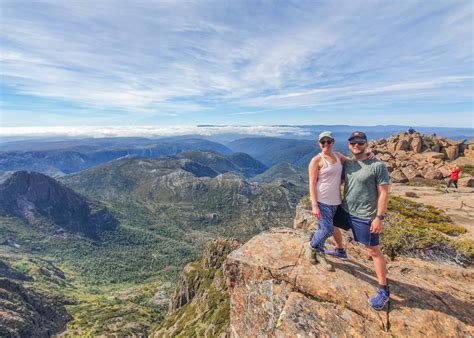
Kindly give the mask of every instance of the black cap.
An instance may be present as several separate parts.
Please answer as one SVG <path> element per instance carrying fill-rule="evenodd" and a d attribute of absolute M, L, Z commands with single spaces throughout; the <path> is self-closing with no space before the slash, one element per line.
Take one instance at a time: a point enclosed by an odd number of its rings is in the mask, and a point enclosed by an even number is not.
<path fill-rule="evenodd" d="M 350 141 L 357 142 L 367 142 L 367 137 L 365 133 L 364 132 L 356 131 L 351 134 L 348 140 Z"/>

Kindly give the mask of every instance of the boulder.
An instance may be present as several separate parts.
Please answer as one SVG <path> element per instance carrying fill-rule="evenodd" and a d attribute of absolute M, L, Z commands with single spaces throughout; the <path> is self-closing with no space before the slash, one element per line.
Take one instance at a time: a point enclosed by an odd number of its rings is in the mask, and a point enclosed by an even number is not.
<path fill-rule="evenodd" d="M 406 151 L 410 149 L 410 145 L 408 141 L 404 139 L 402 140 L 401 140 L 397 143 L 395 151 L 396 150 L 401 150 Z"/>
<path fill-rule="evenodd" d="M 459 155 L 459 150 L 457 146 L 454 146 L 453 145 L 443 148 L 444 152 L 446 156 L 449 160 L 453 160 L 457 158 Z"/>
<path fill-rule="evenodd" d="M 446 143 L 449 145 L 453 146 L 457 146 L 456 147 L 461 145 L 465 143 L 466 140 L 454 141 L 456 140 L 446 139 Z"/>
<path fill-rule="evenodd" d="M 413 138 L 411 143 L 410 145 L 410 149 L 416 153 L 418 153 L 421 151 L 422 147 L 423 141 L 421 137 L 422 136 L 418 136 Z"/>
<path fill-rule="evenodd" d="M 443 164 L 442 166 L 437 169 L 439 169 L 441 173 L 444 178 L 447 177 L 449 177 L 451 173 L 451 169 L 446 165 Z"/>
<path fill-rule="evenodd" d="M 458 186 L 463 187 L 474 187 L 474 177 L 470 176 L 465 177 L 459 178 L 458 182 Z"/>
<path fill-rule="evenodd" d="M 412 165 L 409 165 L 401 169 L 402 172 L 408 180 L 411 180 L 416 177 L 422 177 L 422 176 L 421 172 Z"/>
<path fill-rule="evenodd" d="M 443 153 L 432 151 L 422 152 L 421 154 L 424 158 L 428 160 L 433 159 L 443 159 L 445 155 Z"/>
<path fill-rule="evenodd" d="M 395 152 L 397 150 L 398 146 L 398 141 L 389 141 L 387 144 L 387 150 L 391 153 Z"/>
<path fill-rule="evenodd" d="M 377 158 L 385 162 L 387 162 L 391 160 L 392 160 L 393 156 L 388 153 L 383 153 L 385 154 L 377 155 Z"/>
<path fill-rule="evenodd" d="M 306 204 L 307 203 L 311 203 L 307 200 L 303 199 L 296 207 L 296 213 L 293 226 L 296 229 L 306 229 L 308 230 L 312 229 L 316 229 L 316 219 L 313 215 L 312 217 L 311 211 Z"/>
<path fill-rule="evenodd" d="M 391 181 L 394 183 L 405 183 L 409 181 L 408 179 L 402 171 L 403 170 L 397 169 L 393 171 L 390 174 Z"/>
<path fill-rule="evenodd" d="M 465 149 L 464 151 L 464 155 L 465 157 L 474 158 L 474 149 L 472 149 L 468 148 L 470 149 Z"/>
<path fill-rule="evenodd" d="M 443 176 L 440 170 L 432 166 L 427 166 L 423 169 L 422 173 L 423 177 L 427 179 L 442 179 L 443 177 Z"/>
<path fill-rule="evenodd" d="M 437 140 L 433 140 L 433 145 L 431 146 L 431 150 L 434 152 L 439 152 L 437 153 L 441 152 L 441 146 L 440 141 L 436 139 Z"/>

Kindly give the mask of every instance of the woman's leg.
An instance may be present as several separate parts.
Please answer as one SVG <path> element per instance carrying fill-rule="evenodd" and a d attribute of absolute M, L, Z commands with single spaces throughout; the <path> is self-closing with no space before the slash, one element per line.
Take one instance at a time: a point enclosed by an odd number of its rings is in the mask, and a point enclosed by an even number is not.
<path fill-rule="evenodd" d="M 333 233 L 334 228 L 333 223 L 333 219 L 337 206 L 333 206 L 324 204 L 318 202 L 318 204 L 321 214 L 318 224 L 318 228 L 313 235 L 310 244 L 313 249 L 317 249 L 320 251 L 324 251 L 324 245 L 327 238 L 331 237 Z"/>

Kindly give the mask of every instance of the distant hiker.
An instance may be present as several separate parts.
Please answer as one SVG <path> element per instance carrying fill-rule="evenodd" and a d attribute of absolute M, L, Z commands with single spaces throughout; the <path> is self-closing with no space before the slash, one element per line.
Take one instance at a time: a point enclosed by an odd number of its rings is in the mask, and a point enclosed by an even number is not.
<path fill-rule="evenodd" d="M 451 171 L 450 178 L 447 185 L 445 189 L 445 192 L 449 192 L 448 189 L 451 185 L 451 184 L 454 185 L 454 186 L 456 190 L 454 191 L 457 191 L 458 187 L 457 183 L 459 178 L 459 175 L 461 171 L 461 168 L 457 165 L 455 164 L 454 166 L 448 165 L 450 167 Z"/>
<path fill-rule="evenodd" d="M 344 190 L 342 204 L 337 209 L 334 219 L 334 237 L 337 247 L 324 253 L 343 259 L 348 259 L 343 246 L 342 235 L 338 227 L 347 230 L 352 229 L 354 240 L 365 245 L 369 254 L 372 256 L 379 285 L 377 293 L 368 300 L 370 306 L 377 310 L 381 310 L 389 300 L 390 293 L 387 281 L 387 271 L 385 259 L 381 251 L 379 243 L 379 234 L 383 228 L 383 222 L 387 208 L 390 178 L 386 165 L 375 158 L 369 159 L 366 153 L 367 143 L 367 138 L 364 132 L 355 132 L 350 135 L 348 146 L 355 158 L 345 161 L 343 166 Z"/>
<path fill-rule="evenodd" d="M 324 251 L 325 240 L 333 235 L 333 218 L 337 208 L 341 203 L 340 189 L 342 169 L 342 163 L 350 159 L 340 153 L 332 151 L 335 141 L 330 131 L 323 131 L 318 138 L 319 145 L 322 151 L 312 159 L 309 165 L 309 188 L 312 211 L 312 215 L 318 219 L 318 228 L 314 233 L 307 249 L 307 256 L 313 264 L 320 263 L 326 270 L 333 271 L 333 267 L 326 259 Z M 372 152 L 369 156 L 373 157 Z"/>

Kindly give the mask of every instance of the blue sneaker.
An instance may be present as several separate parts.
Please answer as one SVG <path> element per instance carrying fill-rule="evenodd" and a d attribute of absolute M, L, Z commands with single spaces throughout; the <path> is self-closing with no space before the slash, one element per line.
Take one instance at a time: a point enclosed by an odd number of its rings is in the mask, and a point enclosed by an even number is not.
<path fill-rule="evenodd" d="M 382 310 L 387 302 L 388 304 L 390 297 L 390 291 L 382 288 L 379 288 L 376 294 L 368 300 L 369 305 L 374 309 L 378 311 Z"/>
<path fill-rule="evenodd" d="M 328 255 L 338 258 L 342 260 L 347 260 L 348 258 L 346 251 L 343 249 L 334 248 L 330 250 L 325 250 L 325 254 Z"/>

